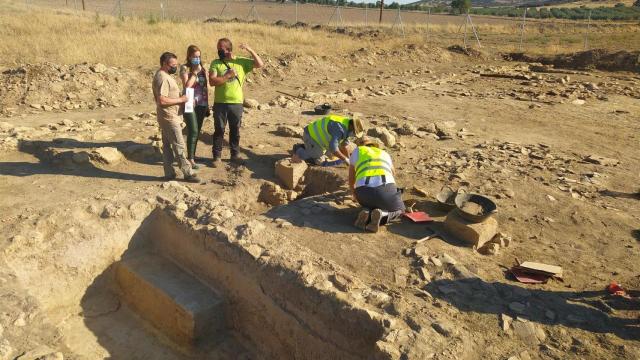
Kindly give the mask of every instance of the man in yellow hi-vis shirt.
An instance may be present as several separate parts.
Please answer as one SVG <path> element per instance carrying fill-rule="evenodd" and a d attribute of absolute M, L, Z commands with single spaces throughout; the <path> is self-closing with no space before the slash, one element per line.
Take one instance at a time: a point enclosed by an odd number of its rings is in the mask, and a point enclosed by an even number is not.
<path fill-rule="evenodd" d="M 252 58 L 238 57 L 232 54 L 233 46 L 230 40 L 222 37 L 217 44 L 219 59 L 212 61 L 209 71 L 209 84 L 215 87 L 213 111 L 214 123 L 213 146 L 213 167 L 218 167 L 220 163 L 225 127 L 229 122 L 231 157 L 231 161 L 241 163 L 239 156 L 239 144 L 240 136 L 239 132 L 243 111 L 243 103 L 244 99 L 242 88 L 247 74 L 255 68 L 260 68 L 265 65 L 259 55 L 247 45 L 241 43 L 240 48 L 249 52 Z"/>
<path fill-rule="evenodd" d="M 356 199 L 365 209 L 359 213 L 354 225 L 364 230 L 375 232 L 379 230 L 380 225 L 384 225 L 400 217 L 405 211 L 405 206 L 401 197 L 401 191 L 396 187 L 394 175 L 395 171 L 389 154 L 378 147 L 378 143 L 366 137 L 359 141 L 360 145 L 350 154 L 349 181 L 350 188 Z"/>

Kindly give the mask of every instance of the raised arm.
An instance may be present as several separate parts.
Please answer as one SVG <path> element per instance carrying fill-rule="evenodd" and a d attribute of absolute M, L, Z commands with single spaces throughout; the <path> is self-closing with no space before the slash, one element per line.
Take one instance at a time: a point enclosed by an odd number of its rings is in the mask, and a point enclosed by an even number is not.
<path fill-rule="evenodd" d="M 264 65 L 264 63 L 260 56 L 251 48 L 249 46 L 245 44 L 241 44 L 239 48 L 248 51 L 252 57 L 254 61 L 254 68 L 262 68 Z"/>

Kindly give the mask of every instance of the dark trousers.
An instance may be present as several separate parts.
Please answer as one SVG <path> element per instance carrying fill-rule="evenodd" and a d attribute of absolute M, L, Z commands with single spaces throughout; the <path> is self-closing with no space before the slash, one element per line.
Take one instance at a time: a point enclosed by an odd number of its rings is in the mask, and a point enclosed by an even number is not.
<path fill-rule="evenodd" d="M 187 132 L 187 159 L 195 159 L 197 143 L 204 119 L 207 113 L 207 106 L 195 106 L 194 112 L 190 113 L 184 113 L 183 117 L 186 124 Z"/>
<path fill-rule="evenodd" d="M 402 200 L 402 193 L 397 188 L 395 184 L 391 183 L 375 187 L 360 186 L 355 189 L 355 195 L 357 200 L 360 205 L 370 210 L 379 209 L 389 213 L 385 220 L 383 218 L 383 223 L 389 222 L 401 216 L 405 211 L 405 206 Z"/>
<path fill-rule="evenodd" d="M 213 158 L 220 158 L 221 156 L 223 144 L 224 134 L 227 123 L 229 124 L 229 141 L 231 152 L 231 157 L 237 156 L 239 153 L 240 130 L 243 111 L 243 104 L 233 104 L 217 103 L 213 105 L 214 126 L 213 143 Z"/>

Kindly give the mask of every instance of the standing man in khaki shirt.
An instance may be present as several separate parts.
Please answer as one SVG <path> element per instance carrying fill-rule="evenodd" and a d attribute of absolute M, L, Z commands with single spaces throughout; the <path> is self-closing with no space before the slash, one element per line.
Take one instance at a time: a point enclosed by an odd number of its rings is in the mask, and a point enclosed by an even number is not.
<path fill-rule="evenodd" d="M 190 182 L 199 183 L 200 179 L 196 175 L 185 155 L 185 144 L 182 134 L 180 110 L 182 104 L 187 103 L 187 95 L 180 96 L 180 90 L 177 83 L 172 75 L 176 73 L 177 69 L 177 58 L 175 54 L 168 52 L 164 52 L 160 58 L 160 63 L 161 67 L 155 74 L 153 79 L 152 86 L 154 97 L 157 107 L 157 120 L 161 129 L 162 134 L 163 152 L 163 160 L 165 179 L 171 180 L 176 178 L 176 173 L 173 167 L 174 160 L 177 159 L 179 167 L 184 176 L 184 180 Z"/>

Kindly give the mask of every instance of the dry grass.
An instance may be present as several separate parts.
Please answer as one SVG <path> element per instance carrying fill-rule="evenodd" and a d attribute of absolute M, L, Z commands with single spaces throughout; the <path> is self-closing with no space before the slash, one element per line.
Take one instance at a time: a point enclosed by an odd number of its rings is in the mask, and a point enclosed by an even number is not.
<path fill-rule="evenodd" d="M 149 19 L 127 18 L 123 21 L 112 17 L 91 15 L 67 11 L 46 12 L 0 2 L 4 9 L 0 16 L 0 37 L 11 40 L 0 42 L 0 62 L 6 65 L 47 61 L 58 63 L 102 62 L 114 66 L 135 67 L 139 65 L 155 64 L 163 51 L 173 51 L 180 57 L 184 56 L 188 45 L 197 44 L 202 50 L 204 58 L 211 59 L 214 55 L 217 38 L 227 36 L 237 43 L 245 42 L 253 46 L 257 51 L 274 55 L 293 51 L 313 55 L 319 55 L 353 50 L 368 45 L 367 41 L 357 40 L 336 34 L 300 29 L 287 29 L 259 24 L 182 22 L 166 22 L 150 23 Z"/>
<path fill-rule="evenodd" d="M 441 24 L 421 25 L 405 26 L 406 37 L 395 36 L 390 25 L 371 27 L 354 26 L 353 30 L 360 31 L 379 29 L 385 35 L 381 39 L 364 37 L 360 39 L 324 31 L 316 31 L 305 29 L 288 29 L 271 25 L 227 22 L 223 23 L 203 23 L 199 21 L 172 21 L 158 22 L 151 18 L 126 18 L 122 20 L 109 16 L 63 10 L 47 10 L 0 0 L 3 11 L 0 15 L 0 34 L 3 38 L 12 40 L 0 42 L 0 64 L 6 66 L 47 61 L 64 64 L 88 62 L 100 62 L 114 66 L 122 66 L 130 68 L 155 66 L 162 51 L 172 51 L 182 58 L 188 45 L 195 44 L 201 47 L 205 60 L 212 59 L 215 53 L 215 41 L 222 36 L 230 37 L 235 43 L 245 42 L 251 45 L 260 53 L 275 56 L 291 52 L 309 55 L 337 55 L 364 47 L 396 48 L 408 43 L 444 46 L 462 43 L 463 35 L 460 24 Z M 583 50 L 585 28 L 581 24 L 573 23 L 533 22 L 526 27 L 524 50 L 544 54 Z M 633 50 L 640 48 L 640 27 L 636 25 L 619 25 L 593 24 L 589 38 L 590 47 Z M 477 26 L 484 48 L 489 52 L 511 51 L 519 49 L 520 31 L 519 24 L 512 22 L 505 24 L 482 23 Z M 473 42 L 469 32 L 469 43 Z"/>

